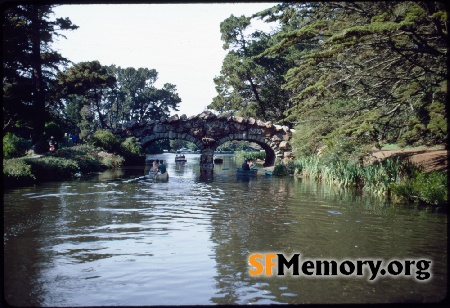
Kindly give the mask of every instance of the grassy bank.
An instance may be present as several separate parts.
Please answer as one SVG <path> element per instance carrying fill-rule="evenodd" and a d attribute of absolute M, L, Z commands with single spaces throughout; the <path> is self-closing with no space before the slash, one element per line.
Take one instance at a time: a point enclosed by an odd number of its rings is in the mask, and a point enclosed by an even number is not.
<path fill-rule="evenodd" d="M 61 149 L 56 153 L 48 153 L 42 156 L 28 157 L 28 156 L 17 158 L 3 160 L 3 179 L 4 187 L 13 187 L 27 185 L 44 181 L 60 180 L 74 177 L 82 174 L 120 167 L 124 160 L 121 156 L 107 153 L 98 148 L 86 145 L 80 145 L 72 147 Z"/>
<path fill-rule="evenodd" d="M 307 178 L 326 183 L 340 187 L 355 187 L 366 190 L 373 194 L 381 196 L 388 196 L 395 202 L 406 201 L 412 203 L 416 203 L 440 206 L 446 206 L 447 202 L 447 173 L 434 171 L 427 173 L 423 172 L 421 168 L 414 165 L 408 160 L 397 157 L 390 158 L 367 165 L 362 165 L 359 161 L 343 160 L 337 160 L 329 161 L 317 156 L 308 156 L 302 157 L 290 162 L 285 166 L 275 166 L 274 173 L 282 175 L 289 173 L 303 178 Z"/>
<path fill-rule="evenodd" d="M 244 161 L 246 159 L 251 159 L 255 161 L 258 160 L 264 160 L 266 157 L 266 153 L 264 152 L 255 152 L 239 151 L 235 151 L 235 153 L 234 154 L 236 159 L 240 161 Z"/>

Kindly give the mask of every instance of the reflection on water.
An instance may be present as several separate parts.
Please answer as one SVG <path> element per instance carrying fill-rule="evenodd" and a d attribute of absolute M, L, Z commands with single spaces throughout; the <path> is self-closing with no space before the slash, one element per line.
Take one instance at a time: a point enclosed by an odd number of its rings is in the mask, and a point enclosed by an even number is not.
<path fill-rule="evenodd" d="M 224 156 L 224 163 L 216 167 L 212 181 L 201 181 L 198 168 L 199 155 L 187 154 L 186 164 L 175 164 L 172 153 L 148 158 L 166 160 L 170 176 L 169 183 L 154 183 L 147 177 L 149 166 L 110 171 L 73 181 L 48 183 L 35 187 L 10 190 L 4 193 L 4 220 L 5 298 L 10 304 L 20 306 L 189 305 L 201 304 L 331 303 L 435 302 L 445 298 L 447 287 L 447 221 L 445 215 L 399 206 L 392 206 L 380 199 L 372 199 L 355 191 L 342 191 L 289 177 L 266 176 L 261 172 L 256 178 L 236 177 L 235 168 L 241 164 L 231 156 Z M 305 258 L 344 259 L 370 258 L 401 259 L 427 258 L 433 261 L 432 280 L 420 283 L 413 279 L 399 278 L 382 278 L 370 283 L 366 278 L 249 277 L 247 256 L 255 252 L 301 253 Z"/>

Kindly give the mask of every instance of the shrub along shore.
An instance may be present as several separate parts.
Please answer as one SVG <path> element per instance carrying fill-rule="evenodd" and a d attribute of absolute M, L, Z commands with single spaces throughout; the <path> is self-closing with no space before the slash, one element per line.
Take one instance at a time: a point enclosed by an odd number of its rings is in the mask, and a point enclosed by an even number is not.
<path fill-rule="evenodd" d="M 290 161 L 286 164 L 279 164 L 274 167 L 273 175 L 285 175 L 290 174 L 305 179 L 310 179 L 337 186 L 343 188 L 354 187 L 365 190 L 372 194 L 380 196 L 386 196 L 394 202 L 401 202 L 416 203 L 422 205 L 429 205 L 442 208 L 446 208 L 448 195 L 447 188 L 447 173 L 435 171 L 425 172 L 422 167 L 411 163 L 410 159 L 402 159 L 399 157 L 392 157 L 369 164 L 364 164 L 360 161 L 346 160 L 327 160 L 317 156 L 306 156 Z"/>
<path fill-rule="evenodd" d="M 124 163 L 124 158 L 119 155 L 107 153 L 102 149 L 87 145 L 80 145 L 61 149 L 54 153 L 48 153 L 38 156 L 27 156 L 3 160 L 3 179 L 4 187 L 14 187 L 34 184 L 44 181 L 48 181 L 68 179 L 92 172 L 96 172 L 108 169 L 112 169 L 120 167 Z"/>
<path fill-rule="evenodd" d="M 44 181 L 62 180 L 80 176 L 82 174 L 117 168 L 124 164 L 135 164 L 140 161 L 145 162 L 144 154 L 141 150 L 139 144 L 134 137 L 130 137 L 122 139 L 105 130 L 97 130 L 88 144 L 79 145 L 61 148 L 55 152 L 49 152 L 45 151 L 40 155 L 25 155 L 29 145 L 27 141 L 12 134 L 6 134 L 3 139 L 3 154 L 5 159 L 3 161 L 3 182 L 5 188 L 30 185 Z M 39 148 L 47 149 L 48 145 L 42 144 Z M 42 141 L 54 134 L 49 133 L 47 137 L 43 136 Z"/>
<path fill-rule="evenodd" d="M 412 163 L 409 159 L 396 156 L 370 163 L 363 163 L 363 160 L 330 158 L 326 156 L 309 155 L 300 157 L 293 160 L 275 165 L 272 174 L 276 176 L 292 175 L 304 179 L 312 180 L 344 188 L 354 187 L 368 192 L 373 195 L 388 197 L 391 201 L 413 203 L 446 209 L 448 196 L 446 171 L 437 171 L 425 172 L 422 167 Z M 238 152 L 237 156 L 242 159 L 249 159 L 260 160 L 265 158 L 264 152 L 254 153 Z"/>

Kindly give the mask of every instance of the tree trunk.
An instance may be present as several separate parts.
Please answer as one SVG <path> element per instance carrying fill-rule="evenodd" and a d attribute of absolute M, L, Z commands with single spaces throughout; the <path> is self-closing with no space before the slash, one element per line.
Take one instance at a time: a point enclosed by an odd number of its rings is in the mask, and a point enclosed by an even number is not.
<path fill-rule="evenodd" d="M 108 127 L 104 120 L 104 117 L 101 111 L 100 105 L 100 101 L 102 94 L 101 90 L 100 89 L 100 94 L 96 92 L 98 91 L 95 89 L 94 99 L 96 106 L 97 111 L 99 118 L 101 129 L 103 129 L 108 128 Z"/>
<path fill-rule="evenodd" d="M 45 123 L 45 100 L 44 85 L 42 73 L 40 47 L 41 39 L 40 41 L 41 22 L 41 18 L 38 5 L 31 5 L 32 17 L 32 29 L 33 33 L 32 38 L 32 69 L 33 75 L 32 79 L 34 92 L 33 95 L 33 128 L 31 136 L 32 138 L 32 144 L 35 144 L 44 133 Z"/>

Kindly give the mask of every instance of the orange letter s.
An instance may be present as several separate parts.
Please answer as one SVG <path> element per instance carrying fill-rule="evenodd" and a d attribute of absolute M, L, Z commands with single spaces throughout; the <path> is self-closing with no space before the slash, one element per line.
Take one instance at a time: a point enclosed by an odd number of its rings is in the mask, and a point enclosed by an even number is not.
<path fill-rule="evenodd" d="M 249 270 L 249 274 L 252 276 L 256 276 L 262 274 L 262 273 L 264 269 L 263 265 L 257 260 L 261 260 L 262 262 L 262 254 L 255 253 L 255 254 L 250 255 L 248 260 L 249 260 L 250 265 L 254 266 L 252 267 L 254 268 Z"/>

